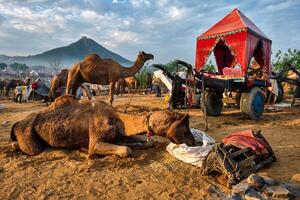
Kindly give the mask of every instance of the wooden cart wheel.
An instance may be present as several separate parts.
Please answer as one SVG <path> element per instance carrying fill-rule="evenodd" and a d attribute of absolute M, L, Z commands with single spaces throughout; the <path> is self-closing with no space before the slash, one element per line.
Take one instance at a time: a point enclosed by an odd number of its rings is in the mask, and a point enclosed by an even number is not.
<path fill-rule="evenodd" d="M 205 104 L 208 117 L 209 116 L 218 116 L 222 113 L 221 112 L 223 106 L 222 97 L 222 93 L 219 93 L 211 91 L 207 91 L 206 93 L 205 91 Z"/>
<path fill-rule="evenodd" d="M 262 91 L 259 87 L 253 87 L 250 91 L 249 93 L 242 93 L 240 103 L 240 109 L 242 114 L 248 116 L 250 119 L 255 120 L 259 120 L 264 110 L 264 97 Z"/>

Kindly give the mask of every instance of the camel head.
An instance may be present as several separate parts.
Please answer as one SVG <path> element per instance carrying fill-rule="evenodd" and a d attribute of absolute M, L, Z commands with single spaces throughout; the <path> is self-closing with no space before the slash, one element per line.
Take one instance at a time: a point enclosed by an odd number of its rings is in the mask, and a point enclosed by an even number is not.
<path fill-rule="evenodd" d="M 172 123 L 167 132 L 167 138 L 172 142 L 176 144 L 180 144 L 184 143 L 189 146 L 195 146 L 195 141 L 193 136 L 191 132 L 190 133 L 189 122 L 189 115 L 187 114 L 185 115 L 179 119 Z"/>
<path fill-rule="evenodd" d="M 146 62 L 148 60 L 152 59 L 153 61 L 154 57 L 152 54 L 148 54 L 143 51 L 140 51 L 138 55 L 138 60 L 143 61 L 141 62 Z"/>

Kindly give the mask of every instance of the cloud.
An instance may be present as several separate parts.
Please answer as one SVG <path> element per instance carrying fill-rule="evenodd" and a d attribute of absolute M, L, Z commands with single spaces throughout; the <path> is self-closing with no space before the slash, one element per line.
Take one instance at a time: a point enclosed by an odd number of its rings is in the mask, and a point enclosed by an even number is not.
<path fill-rule="evenodd" d="M 129 0 L 129 3 L 135 8 L 139 8 L 143 6 L 149 6 L 150 5 L 150 1 L 148 0 Z"/>

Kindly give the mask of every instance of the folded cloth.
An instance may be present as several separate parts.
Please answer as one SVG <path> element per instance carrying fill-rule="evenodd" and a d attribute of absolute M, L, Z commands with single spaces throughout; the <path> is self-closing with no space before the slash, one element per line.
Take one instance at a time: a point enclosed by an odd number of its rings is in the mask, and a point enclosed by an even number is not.
<path fill-rule="evenodd" d="M 260 138 L 255 137 L 252 130 L 244 130 L 246 131 L 241 131 L 236 133 L 232 133 L 228 135 L 223 139 L 223 143 L 226 145 L 230 144 L 231 145 L 235 146 L 242 149 L 249 147 L 250 148 L 254 151 L 262 152 L 267 149 L 267 144 Z"/>
<path fill-rule="evenodd" d="M 201 142 L 201 145 L 192 147 L 193 146 L 188 146 L 185 144 L 179 144 L 170 143 L 166 148 L 166 149 L 171 155 L 184 162 L 192 164 L 199 167 L 203 167 L 204 162 L 207 156 L 210 152 L 215 143 L 215 140 L 205 133 L 199 130 L 191 128 L 191 132 L 193 135 L 195 139 L 196 144 Z"/>

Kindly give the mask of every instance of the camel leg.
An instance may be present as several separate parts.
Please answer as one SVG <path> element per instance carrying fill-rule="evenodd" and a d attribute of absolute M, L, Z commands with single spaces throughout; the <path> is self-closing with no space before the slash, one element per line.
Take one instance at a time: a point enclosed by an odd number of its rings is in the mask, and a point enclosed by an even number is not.
<path fill-rule="evenodd" d="M 66 95 L 71 94 L 71 92 L 76 95 L 76 91 L 74 92 L 75 87 L 76 83 L 78 84 L 79 73 L 79 69 L 76 67 L 71 69 L 70 68 L 68 75 L 66 89 Z"/>
<path fill-rule="evenodd" d="M 117 155 L 123 158 L 127 157 L 131 155 L 132 151 L 129 147 L 125 146 L 117 145 L 109 143 L 103 142 L 96 142 L 94 146 L 89 148 L 89 154 L 91 155 L 95 154 L 100 155 Z"/>
<path fill-rule="evenodd" d="M 75 96 L 77 96 L 77 92 L 78 88 L 81 86 L 81 82 L 80 84 L 79 80 L 73 85 L 72 89 L 71 94 Z"/>
<path fill-rule="evenodd" d="M 109 93 L 109 101 L 112 106 L 112 103 L 114 99 L 113 94 L 114 96 L 115 82 L 111 82 L 110 84 Z"/>
<path fill-rule="evenodd" d="M 56 91 L 58 87 L 57 81 L 53 81 L 51 84 L 50 89 L 48 96 L 50 100 L 50 101 L 54 101 L 56 96 Z"/>
<path fill-rule="evenodd" d="M 135 136 L 131 136 L 125 137 L 121 142 L 117 143 L 121 145 L 126 145 L 126 146 L 138 148 L 145 149 L 152 147 L 153 147 L 154 143 L 154 141 L 150 139 L 150 140 L 146 137 L 141 135 L 137 135 Z"/>
<path fill-rule="evenodd" d="M 92 96 L 92 95 L 87 87 L 83 85 L 79 86 L 84 90 L 89 100 L 91 100 Z"/>

